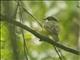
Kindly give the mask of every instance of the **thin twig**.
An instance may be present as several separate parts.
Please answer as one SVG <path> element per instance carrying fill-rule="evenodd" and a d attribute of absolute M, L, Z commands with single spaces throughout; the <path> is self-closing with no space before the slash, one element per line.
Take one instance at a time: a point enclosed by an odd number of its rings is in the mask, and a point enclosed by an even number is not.
<path fill-rule="evenodd" d="M 22 1 L 21 3 L 22 5 L 21 6 L 25 12 L 29 14 L 40 26 L 41 28 L 42 26 L 42 25 L 39 20 L 35 17 L 25 8 L 24 7 Z"/>
<path fill-rule="evenodd" d="M 26 55 L 28 52 L 28 50 L 26 46 L 26 43 L 24 35 L 24 30 L 22 28 L 21 31 L 23 39 L 24 49 L 24 53 L 26 57 L 26 60 L 28 60 L 28 56 Z M 20 11 L 19 12 L 20 22 L 23 23 L 23 17 L 22 14 L 23 16 L 22 11 L 23 13 L 21 6 L 19 2 L 19 9 Z M 26 51 L 27 51 L 27 52 L 26 53 Z"/>

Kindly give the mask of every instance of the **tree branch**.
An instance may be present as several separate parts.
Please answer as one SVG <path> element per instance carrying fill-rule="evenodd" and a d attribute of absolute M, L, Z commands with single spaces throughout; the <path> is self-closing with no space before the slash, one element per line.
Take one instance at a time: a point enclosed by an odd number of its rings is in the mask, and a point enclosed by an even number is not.
<path fill-rule="evenodd" d="M 40 34 L 34 30 L 33 30 L 27 26 L 22 24 L 22 23 L 16 21 L 15 22 L 13 18 L 13 20 L 9 20 L 8 18 L 1 15 L 0 17 L 0 21 L 5 21 L 11 24 L 13 24 L 28 31 L 35 35 L 36 37 L 40 38 L 41 41 L 44 41 L 49 43 L 52 44 L 52 45 L 62 49 L 68 52 L 78 55 L 80 55 L 80 51 L 75 50 L 71 48 L 67 47 L 63 45 L 58 42 L 56 42 L 49 38 Z"/>

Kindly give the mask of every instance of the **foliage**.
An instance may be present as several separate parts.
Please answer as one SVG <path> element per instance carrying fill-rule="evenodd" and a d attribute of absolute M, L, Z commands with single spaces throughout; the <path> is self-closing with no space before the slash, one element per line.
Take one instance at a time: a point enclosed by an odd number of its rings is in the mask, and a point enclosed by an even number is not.
<path fill-rule="evenodd" d="M 43 1 L 1 1 L 1 15 L 3 15 L 9 18 L 10 22 L 11 20 L 12 19 L 21 23 L 27 26 L 44 36 L 46 36 L 50 38 L 50 35 L 43 26 L 45 21 L 44 22 L 44 18 L 49 17 L 47 16 L 52 16 L 57 18 L 59 21 L 59 25 L 61 29 L 59 35 L 60 43 L 69 47 L 69 48 L 73 48 L 74 49 L 79 50 L 79 42 L 80 44 L 78 37 L 79 39 L 79 27 L 80 27 L 79 23 L 78 23 L 80 19 L 79 14 L 80 16 L 80 10 L 79 12 L 80 8 L 76 6 L 78 5 L 76 4 L 80 4 L 80 3 L 77 3 L 80 1 L 45 1 L 41 0 Z M 40 42 L 40 39 L 30 32 L 25 30 L 21 28 L 16 26 L 17 25 L 13 25 L 5 21 L 4 23 L 4 21 L 0 21 L 1 25 L 0 27 L 1 27 L 0 31 L 1 35 L 1 40 L 0 38 L 1 45 L 1 49 L 0 47 L 1 53 L 1 60 L 27 60 L 28 57 L 28 60 L 59 60 L 59 57 L 57 53 L 55 52 L 54 48 L 55 47 L 50 44 L 46 42 L 42 42 L 45 40 L 41 40 Z M 76 60 L 80 59 L 78 55 L 75 55 L 62 50 L 61 50 L 65 59 L 66 60 Z M 36 34 L 35 31 L 34 33 Z M 6 18 L 5 20 L 7 20 Z"/>

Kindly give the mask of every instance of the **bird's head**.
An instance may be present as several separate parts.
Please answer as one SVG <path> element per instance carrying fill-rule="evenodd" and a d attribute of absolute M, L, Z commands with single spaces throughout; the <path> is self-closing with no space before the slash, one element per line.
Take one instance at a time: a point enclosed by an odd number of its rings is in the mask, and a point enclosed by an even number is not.
<path fill-rule="evenodd" d="M 46 18 L 43 20 L 53 21 L 57 22 L 58 20 L 54 17 L 50 16 Z"/>

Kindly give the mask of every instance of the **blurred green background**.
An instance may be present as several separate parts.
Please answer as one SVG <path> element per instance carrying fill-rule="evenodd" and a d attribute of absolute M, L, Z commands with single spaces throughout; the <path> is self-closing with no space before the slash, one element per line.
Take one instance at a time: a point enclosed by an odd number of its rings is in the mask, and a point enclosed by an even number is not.
<path fill-rule="evenodd" d="M 19 7 L 18 4 L 17 6 L 18 1 L 0 1 L 1 3 L 1 12 L 0 14 L 5 15 L 7 17 L 15 19 L 17 21 L 21 22 L 21 23 L 26 25 L 28 26 L 37 32 L 38 32 L 43 35 L 48 36 L 49 34 L 44 28 L 43 26 L 45 21 L 44 22 L 44 18 L 49 17 L 47 16 L 52 16 L 56 17 L 59 21 L 59 24 L 61 29 L 59 35 L 60 43 L 71 48 L 78 50 L 80 49 L 80 40 L 79 36 L 80 37 L 79 33 L 80 31 L 79 32 L 80 22 L 80 1 L 42 1 L 44 0 L 39 1 L 33 0 L 35 1 L 32 0 L 28 1 L 19 1 L 20 3 Z M 1 26 L 0 24 L 1 29 L 0 27 L 1 39 L 0 38 L 1 46 L 0 48 L 1 52 L 1 60 L 27 60 L 28 57 L 28 60 L 59 60 L 59 58 L 52 45 L 48 43 L 40 41 L 41 40 L 29 32 L 22 29 L 18 27 L 12 25 L 6 22 L 0 22 Z M 64 51 L 61 49 L 62 52 L 65 58 L 65 60 L 78 60 L 80 59 L 79 56 L 68 52 Z M 26 10 L 26 11 L 22 9 L 25 8 Z M 17 8 L 17 13 L 16 11 Z M 21 16 L 22 14 L 22 18 Z"/>

